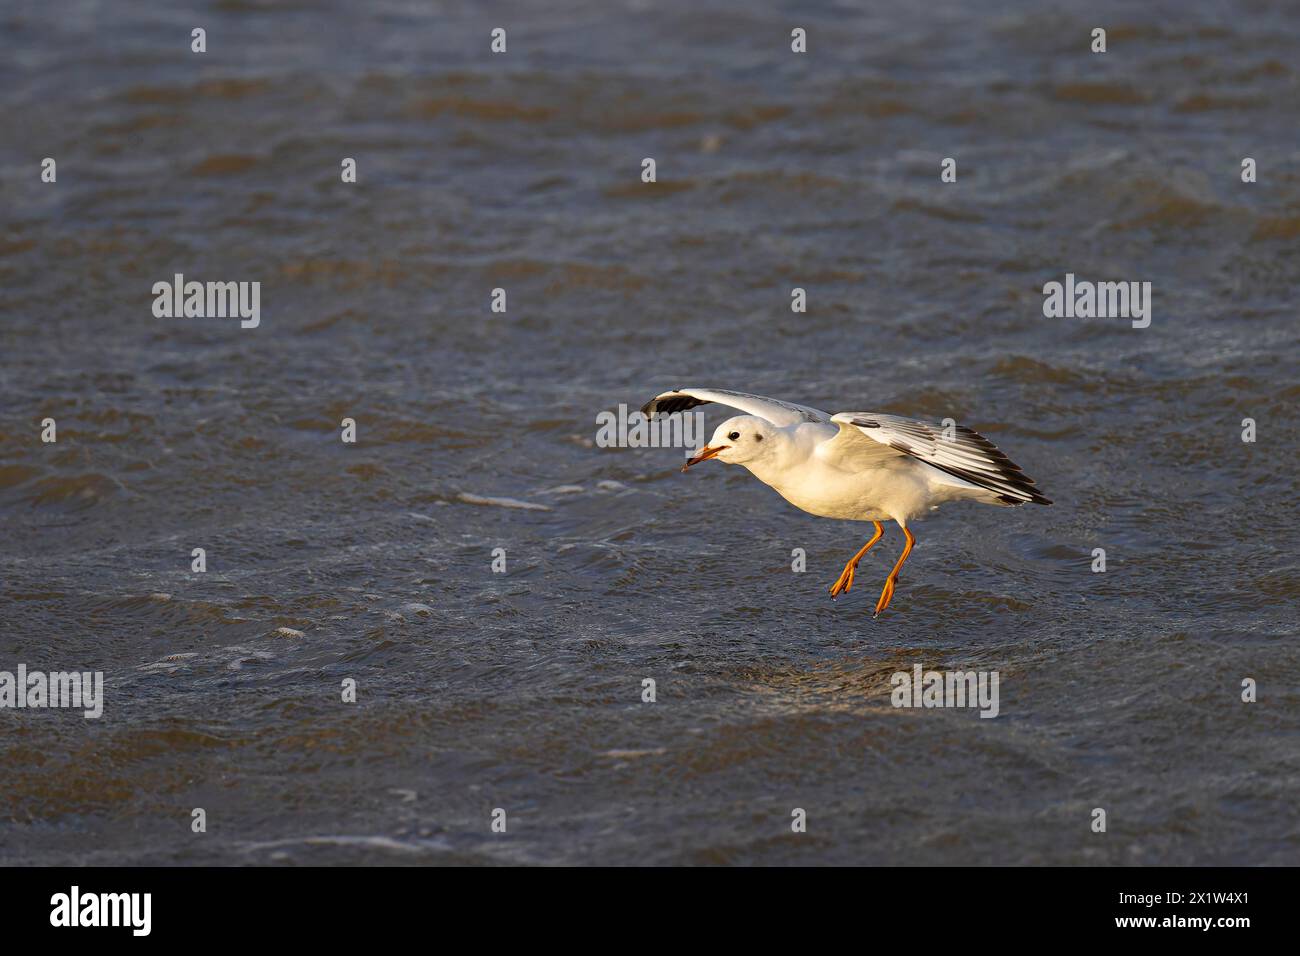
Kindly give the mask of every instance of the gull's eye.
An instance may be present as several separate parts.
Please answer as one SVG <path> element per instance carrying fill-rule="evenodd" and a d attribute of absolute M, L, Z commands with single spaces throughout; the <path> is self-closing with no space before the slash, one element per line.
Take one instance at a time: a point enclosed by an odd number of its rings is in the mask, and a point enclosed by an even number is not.
<path fill-rule="evenodd" d="M 732 431 L 728 436 L 729 440 L 734 441 L 740 439 L 740 433 L 737 431 Z"/>

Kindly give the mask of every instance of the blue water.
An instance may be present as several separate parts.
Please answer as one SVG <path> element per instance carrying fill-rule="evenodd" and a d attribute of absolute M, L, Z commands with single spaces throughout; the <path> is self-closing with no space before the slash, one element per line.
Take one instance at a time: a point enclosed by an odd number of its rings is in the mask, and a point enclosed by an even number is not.
<path fill-rule="evenodd" d="M 843 5 L 268 3 L 16 3 L 0 16 L 0 668 L 102 670 L 105 714 L 0 709 L 0 859 L 7 863 L 1295 864 L 1300 856 L 1300 654 L 1297 650 L 1297 282 L 1300 278 L 1300 7 L 1248 3 Z M 903 539 L 894 528 L 862 563 L 853 593 L 833 604 L 826 592 L 870 528 L 803 515 L 738 468 L 706 464 L 679 475 L 680 449 L 597 447 L 597 414 L 684 384 L 742 388 L 836 411 L 867 409 L 971 425 L 1003 448 L 1056 502 L 1051 508 L 948 507 L 924 522 L 890 610 L 870 614 Z M 1152 323 L 1044 318 L 1042 286 L 1065 277 L 1152 282 Z M 998 670 L 1001 713 L 891 707 L 890 677 L 913 668 Z M 262 321 L 154 318 L 150 287 L 180 271 L 190 279 L 261 282 Z M 1088 52 L 1092 27 L 1108 28 L 1108 53 Z M 792 27 L 808 30 L 808 54 L 790 53 Z M 507 28 L 507 54 L 488 52 L 494 26 Z M 188 51 L 192 27 L 207 29 L 207 54 Z M 957 158 L 957 183 L 938 181 L 942 158 Z M 42 158 L 57 159 L 57 184 L 39 181 Z M 358 183 L 340 182 L 342 158 L 357 159 Z M 343 417 L 357 421 L 357 444 L 339 441 Z M 790 312 L 793 287 L 807 290 L 807 313 Z M 1257 160 L 1258 182 L 1241 182 L 1242 158 Z M 658 183 L 641 183 L 643 158 L 656 159 Z M 58 442 L 40 442 L 44 418 L 57 420 Z M 706 406 L 709 431 L 730 412 Z"/>

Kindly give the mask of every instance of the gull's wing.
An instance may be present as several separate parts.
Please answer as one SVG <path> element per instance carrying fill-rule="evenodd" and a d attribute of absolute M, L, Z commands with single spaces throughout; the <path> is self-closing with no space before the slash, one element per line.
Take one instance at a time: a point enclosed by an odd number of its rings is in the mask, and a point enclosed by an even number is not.
<path fill-rule="evenodd" d="M 708 403 L 718 403 L 764 419 L 776 426 L 781 427 L 808 422 L 828 423 L 832 420 L 829 414 L 817 409 L 761 396 L 724 389 L 697 388 L 693 387 L 672 390 L 662 393 L 645 404 L 640 411 L 649 419 L 658 414 L 668 415 Z"/>
<path fill-rule="evenodd" d="M 840 412 L 830 419 L 841 429 L 838 434 L 818 447 L 817 453 L 832 463 L 847 468 L 869 467 L 884 458 L 905 455 L 963 481 L 994 493 L 1004 502 L 1011 504 L 1029 502 L 1052 504 L 1016 464 L 979 433 L 963 426 L 954 426 L 952 438 L 945 437 L 943 426 L 894 416 L 868 412 Z"/>

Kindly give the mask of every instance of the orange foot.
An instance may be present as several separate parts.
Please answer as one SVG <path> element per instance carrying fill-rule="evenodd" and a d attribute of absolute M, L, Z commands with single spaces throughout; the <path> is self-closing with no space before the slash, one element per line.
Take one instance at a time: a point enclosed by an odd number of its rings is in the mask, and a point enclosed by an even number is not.
<path fill-rule="evenodd" d="M 886 580 L 876 607 L 873 617 L 888 607 L 893 597 L 899 572 L 910 554 L 916 540 L 909 530 L 905 526 L 903 530 L 906 542 L 903 552 Z"/>
<path fill-rule="evenodd" d="M 873 617 L 878 616 L 880 612 L 888 607 L 895 592 L 896 578 L 891 574 L 887 579 L 877 603 Z"/>
<path fill-rule="evenodd" d="M 841 594 L 846 593 L 851 589 L 854 579 L 856 566 L 854 562 L 849 562 L 845 567 L 838 579 L 832 586 L 830 590 L 830 594 L 834 600 Z"/>
<path fill-rule="evenodd" d="M 883 535 L 883 526 L 879 521 L 873 522 L 875 530 L 870 540 L 849 560 L 841 574 L 829 591 L 833 599 L 837 598 L 840 594 L 846 593 L 851 589 L 854 579 L 857 563 Z"/>

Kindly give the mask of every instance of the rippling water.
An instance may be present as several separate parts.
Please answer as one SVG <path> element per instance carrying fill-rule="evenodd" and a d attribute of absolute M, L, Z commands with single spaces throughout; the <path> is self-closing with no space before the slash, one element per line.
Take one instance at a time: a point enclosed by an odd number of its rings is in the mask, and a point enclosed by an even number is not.
<path fill-rule="evenodd" d="M 1297 650 L 1297 282 L 1300 278 L 1300 7 L 1265 3 L 1090 3 L 1071 10 L 1018 2 L 873 5 L 387 2 L 114 4 L 10 3 L 0 18 L 0 668 L 103 670 L 107 703 L 99 721 L 63 711 L 0 711 L 0 859 L 12 863 L 1295 863 L 1300 855 L 1300 654 Z M 832 605 L 825 591 L 864 538 L 863 526 L 804 516 L 739 469 L 707 464 L 680 476 L 680 450 L 596 448 L 596 413 L 689 383 L 741 388 L 816 405 L 962 420 L 999 443 L 1057 502 L 1052 508 L 949 507 L 925 522 L 891 610 L 873 621 L 874 596 L 902 542 L 896 530 L 863 562 L 853 594 Z M 914 666 L 999 670 L 1002 714 L 891 708 L 889 676 Z M 1041 286 L 1066 275 L 1153 283 L 1153 323 L 1043 318 Z M 262 282 L 262 323 L 153 317 L 151 286 L 180 272 L 193 279 Z M 507 55 L 487 52 L 491 27 L 508 28 Z M 1087 52 L 1092 27 L 1108 28 L 1109 53 Z M 809 54 L 789 53 L 791 27 L 808 29 Z M 342 157 L 358 160 L 358 184 L 338 181 Z M 192 27 L 206 27 L 208 53 L 188 52 Z M 1108 809 L 1109 833 L 1089 832 L 1093 807 Z M 946 156 L 958 158 L 958 183 L 937 181 Z M 793 286 L 807 288 L 808 313 L 790 313 Z M 808 833 L 790 833 L 791 808 L 807 809 Z M 1240 182 L 1242 157 L 1257 159 L 1259 182 Z M 57 185 L 38 180 L 45 156 L 57 159 Z M 657 159 L 658 184 L 639 182 L 645 156 Z M 508 290 L 508 313 L 489 311 L 494 287 Z M 357 444 L 338 440 L 343 417 L 357 421 Z M 807 574 L 791 573 L 791 549 L 807 550 Z M 1258 681 L 1258 703 L 1240 702 L 1244 677 Z M 206 548 L 208 572 L 190 573 L 193 548 Z M 358 703 L 339 702 L 344 679 L 358 681 Z M 194 807 L 207 810 L 208 833 L 190 832 Z M 39 441 L 45 417 L 57 420 L 58 443 Z M 496 807 L 507 810 L 507 834 L 488 830 Z M 641 703 L 642 679 L 657 681 L 658 702 Z"/>

